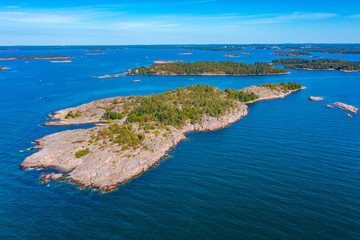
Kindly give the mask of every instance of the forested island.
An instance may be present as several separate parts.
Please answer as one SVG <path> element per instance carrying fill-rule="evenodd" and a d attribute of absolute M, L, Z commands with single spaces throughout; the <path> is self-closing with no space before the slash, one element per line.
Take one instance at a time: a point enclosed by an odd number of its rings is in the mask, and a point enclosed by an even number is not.
<path fill-rule="evenodd" d="M 256 101 L 282 98 L 293 92 L 303 88 L 300 84 L 292 83 L 254 85 L 240 90 L 231 89 L 221 90 L 209 85 L 200 85 L 185 87 L 163 93 L 146 96 L 117 97 L 99 100 L 71 108 L 61 110 L 54 113 L 51 117 L 52 121 L 45 125 L 52 126 L 71 125 L 91 123 L 102 123 L 92 128 L 71 130 L 55 133 L 36 140 L 37 145 L 34 149 L 41 149 L 24 160 L 20 167 L 23 169 L 28 168 L 47 168 L 56 169 L 63 173 L 57 174 L 52 173 L 42 176 L 46 181 L 61 179 L 70 181 L 82 187 L 89 187 L 107 192 L 116 189 L 117 185 L 130 180 L 157 164 L 161 158 L 165 156 L 169 149 L 177 145 L 180 141 L 185 139 L 185 134 L 192 131 L 208 131 L 222 128 L 234 122 L 247 115 L 248 111 L 246 103 L 252 103 Z"/>
<path fill-rule="evenodd" d="M 360 70 L 360 62 L 352 62 L 343 60 L 325 59 L 321 59 L 311 60 L 305 59 L 295 58 L 293 59 L 280 59 L 274 60 L 273 59 L 272 64 L 277 65 L 285 65 L 285 68 L 292 69 L 316 70 L 338 70 L 347 72 L 358 71 Z"/>
<path fill-rule="evenodd" d="M 74 58 L 73 56 L 57 55 L 37 55 L 33 56 L 22 56 L 12 57 L 0 58 L 0 60 L 22 60 L 39 59 L 45 59 L 49 60 L 60 59 L 70 59 Z"/>
<path fill-rule="evenodd" d="M 285 56 L 308 56 L 312 54 L 310 54 L 305 52 L 291 51 L 289 52 L 273 52 L 272 55 Z"/>
<path fill-rule="evenodd" d="M 154 65 L 147 67 L 143 66 L 139 68 L 132 69 L 126 74 L 131 75 L 238 75 L 240 76 L 257 75 L 286 74 L 290 72 L 280 68 L 275 68 L 267 63 L 261 63 L 249 64 L 229 61 L 219 62 L 211 62 L 203 61 L 201 62 L 195 62 L 162 64 L 158 65 Z"/>

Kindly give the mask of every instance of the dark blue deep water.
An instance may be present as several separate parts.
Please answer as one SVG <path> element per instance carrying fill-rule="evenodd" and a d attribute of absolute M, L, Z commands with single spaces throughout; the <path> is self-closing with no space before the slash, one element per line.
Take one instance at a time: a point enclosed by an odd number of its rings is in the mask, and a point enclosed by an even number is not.
<path fill-rule="evenodd" d="M 59 54 L 76 56 L 72 63 L 51 63 L 47 60 L 31 60 L 1 61 L 0 66 L 13 68 L 0 72 L 0 239 L 277 239 L 324 239 L 329 240 L 360 239 L 360 117 L 354 113 L 352 118 L 345 117 L 345 110 L 325 108 L 323 102 L 312 102 L 306 99 L 309 95 L 324 96 L 327 104 L 338 101 L 360 107 L 360 72 L 346 73 L 335 71 L 306 71 L 292 70 L 290 75 L 251 77 L 203 77 L 161 76 L 132 76 L 104 79 L 92 79 L 88 77 L 121 72 L 136 66 L 150 65 L 153 60 L 167 60 L 182 59 L 186 61 L 211 60 L 215 61 L 230 60 L 252 63 L 259 61 L 271 61 L 274 57 L 269 50 L 248 50 L 254 54 L 229 59 L 223 56 L 224 52 L 202 51 L 192 51 L 193 55 L 176 56 L 181 50 L 122 49 L 108 49 L 105 55 L 85 55 L 85 49 L 23 50 L 8 52 L 0 52 L 0 57 L 13 56 Z M 28 150 L 34 140 L 54 132 L 81 127 L 43 127 L 46 117 L 53 111 L 107 97 L 157 93 L 194 84 L 210 84 L 222 89 L 230 87 L 238 89 L 255 84 L 297 81 L 308 88 L 285 98 L 257 103 L 250 106 L 248 116 L 220 131 L 187 134 L 188 140 L 180 143 L 161 164 L 109 194 L 103 194 L 97 191 L 83 190 L 72 184 L 61 182 L 52 182 L 46 185 L 39 184 L 39 176 L 44 170 L 23 171 L 19 169 L 20 163 L 33 152 Z M 360 55 L 315 54 L 323 57 L 359 61 Z M 142 81 L 133 83 L 134 78 Z"/>

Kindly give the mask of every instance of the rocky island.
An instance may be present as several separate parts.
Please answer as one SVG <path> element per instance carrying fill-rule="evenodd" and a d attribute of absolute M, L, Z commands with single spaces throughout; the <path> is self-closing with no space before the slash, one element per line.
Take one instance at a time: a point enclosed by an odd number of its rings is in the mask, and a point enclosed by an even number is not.
<path fill-rule="evenodd" d="M 226 54 L 223 56 L 228 57 L 232 57 L 237 58 L 241 56 L 238 55 Z"/>
<path fill-rule="evenodd" d="M 268 84 L 247 87 L 239 91 L 232 89 L 221 90 L 209 85 L 199 85 L 186 87 L 154 95 L 146 96 L 113 97 L 92 102 L 75 107 L 61 110 L 54 113 L 48 126 L 69 125 L 91 123 L 103 123 L 89 129 L 70 130 L 51 134 L 35 141 L 38 145 L 33 148 L 41 150 L 26 158 L 21 164 L 20 168 L 45 168 L 56 169 L 64 174 L 64 179 L 84 187 L 89 187 L 107 192 L 116 189 L 116 186 L 134 178 L 158 163 L 161 158 L 165 156 L 167 152 L 185 138 L 185 134 L 192 131 L 209 131 L 222 128 L 237 121 L 248 114 L 247 103 L 263 100 L 282 98 L 303 88 L 300 84 L 292 83 L 283 83 L 279 84 Z M 63 175 L 50 173 L 42 178 L 46 181 L 61 178 Z"/>
<path fill-rule="evenodd" d="M 285 65 L 285 68 L 289 69 L 312 70 L 337 70 L 347 72 L 359 71 L 360 69 L 360 62 L 352 62 L 343 60 L 325 59 L 307 60 L 309 59 L 292 58 L 294 59 L 281 59 L 273 60 L 272 63 L 274 65 Z"/>
<path fill-rule="evenodd" d="M 11 68 L 4 67 L 0 67 L 0 70 L 7 70 Z"/>
<path fill-rule="evenodd" d="M 86 55 L 102 55 L 106 53 L 104 52 L 90 52 L 86 53 Z"/>
<path fill-rule="evenodd" d="M 351 112 L 356 113 L 358 112 L 358 108 L 354 107 L 354 106 L 339 102 L 334 102 L 333 104 L 344 110 L 350 111 Z"/>
<path fill-rule="evenodd" d="M 312 101 L 324 101 L 324 98 L 322 97 L 309 96 L 308 99 Z"/>
<path fill-rule="evenodd" d="M 210 62 L 205 61 L 201 62 L 172 63 L 166 64 L 158 64 L 147 67 L 144 66 L 137 68 L 132 69 L 124 74 L 131 75 L 201 75 L 205 76 L 218 75 L 233 75 L 240 76 L 261 75 L 288 74 L 289 72 L 283 69 L 279 68 L 275 68 L 271 65 L 267 63 L 261 63 L 249 64 L 229 61 L 219 62 Z"/>
<path fill-rule="evenodd" d="M 153 62 L 155 64 L 162 64 L 175 63 L 182 62 L 182 60 L 172 60 L 166 61 L 162 60 L 158 60 Z"/>
<path fill-rule="evenodd" d="M 24 56 L 12 57 L 0 58 L 0 60 L 21 60 L 38 59 L 52 60 L 61 59 L 70 59 L 74 58 L 73 56 L 57 55 L 37 55 L 35 56 Z"/>
<path fill-rule="evenodd" d="M 291 51 L 289 52 L 273 52 L 272 55 L 283 56 L 309 56 L 312 54 L 304 52 Z"/>

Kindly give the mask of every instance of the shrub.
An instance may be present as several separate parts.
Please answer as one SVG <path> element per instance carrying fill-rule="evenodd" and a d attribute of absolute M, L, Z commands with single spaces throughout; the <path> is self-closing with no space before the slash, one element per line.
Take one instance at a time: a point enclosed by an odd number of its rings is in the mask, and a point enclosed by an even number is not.
<path fill-rule="evenodd" d="M 76 158 L 81 158 L 83 156 L 88 155 L 86 154 L 90 153 L 90 151 L 87 147 L 86 149 L 76 152 L 75 155 Z"/>

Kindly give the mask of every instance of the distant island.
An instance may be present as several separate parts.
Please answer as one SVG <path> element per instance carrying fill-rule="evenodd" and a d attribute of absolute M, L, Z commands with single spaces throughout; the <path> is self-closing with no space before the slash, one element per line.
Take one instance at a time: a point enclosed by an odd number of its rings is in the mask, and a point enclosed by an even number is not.
<path fill-rule="evenodd" d="M 223 56 L 229 57 L 233 57 L 237 58 L 241 56 L 238 55 L 226 54 Z"/>
<path fill-rule="evenodd" d="M 280 68 L 275 68 L 267 63 L 261 63 L 249 64 L 229 61 L 219 62 L 210 62 L 204 61 L 202 62 L 172 63 L 166 64 L 154 65 L 147 67 L 143 66 L 139 68 L 135 68 L 128 71 L 126 74 L 131 75 L 237 75 L 241 76 L 258 75 L 286 74 L 290 72 Z"/>
<path fill-rule="evenodd" d="M 69 63 L 73 61 L 70 60 L 63 60 L 59 61 L 49 61 L 52 63 Z"/>
<path fill-rule="evenodd" d="M 102 55 L 106 53 L 103 52 L 90 52 L 86 53 L 86 55 Z"/>
<path fill-rule="evenodd" d="M 163 64 L 174 63 L 178 63 L 183 61 L 181 60 L 172 60 L 166 61 L 162 60 L 158 60 L 153 62 L 155 64 Z"/>
<path fill-rule="evenodd" d="M 49 60 L 62 59 L 70 59 L 74 58 L 73 56 L 57 55 L 38 55 L 34 56 L 24 56 L 12 57 L 0 58 L 0 60 L 21 60 L 38 59 L 45 59 Z"/>
<path fill-rule="evenodd" d="M 360 54 L 360 44 L 314 44 L 305 43 L 301 44 L 203 44 L 199 45 L 195 44 L 185 45 L 126 45 L 104 46 L 99 46 L 92 48 L 88 46 L 20 46 L 8 48 L 4 47 L 0 50 L 6 51 L 11 50 L 11 51 L 22 50 L 37 50 L 60 49 L 82 49 L 90 51 L 97 51 L 95 50 L 103 51 L 111 49 L 167 49 L 192 50 L 215 51 L 241 51 L 245 49 L 255 49 L 284 50 L 288 51 L 309 52 L 317 52 L 333 54 Z M 245 54 L 249 52 L 241 52 L 241 54 Z"/>
<path fill-rule="evenodd" d="M 277 65 L 285 65 L 285 68 L 290 69 L 316 70 L 338 70 L 346 72 L 360 71 L 360 62 L 352 62 L 343 60 L 325 59 L 321 59 L 311 60 L 305 59 L 295 58 L 293 59 L 280 59 L 274 60 L 273 59 L 272 64 Z"/>
<path fill-rule="evenodd" d="M 291 51 L 289 52 L 273 52 L 272 55 L 285 56 L 308 56 L 312 54 L 304 52 Z"/>
<path fill-rule="evenodd" d="M 43 176 L 42 181 L 46 182 L 51 180 L 60 179 L 68 180 L 82 187 L 89 187 L 107 192 L 116 189 L 117 185 L 124 183 L 141 174 L 158 163 L 170 149 L 186 138 L 185 134 L 192 131 L 209 131 L 223 128 L 237 121 L 248 114 L 248 106 L 244 103 L 252 103 L 256 101 L 283 98 L 288 95 L 303 88 L 300 84 L 292 83 L 281 83 L 252 86 L 239 90 L 230 89 L 222 90 L 209 85 L 200 85 L 185 87 L 163 93 L 146 96 L 117 97 L 99 100 L 71 108 L 61 110 L 54 113 L 51 117 L 52 121 L 44 124 L 50 126 L 59 126 L 94 123 L 98 123 L 96 127 L 58 132 L 36 140 L 37 146 L 33 148 L 41 150 L 24 159 L 19 168 L 47 168 L 56 169 L 63 172 L 59 174 L 50 173 Z"/>
<path fill-rule="evenodd" d="M 4 67 L 0 67 L 0 70 L 6 70 L 11 68 Z"/>

